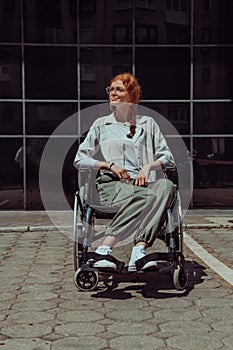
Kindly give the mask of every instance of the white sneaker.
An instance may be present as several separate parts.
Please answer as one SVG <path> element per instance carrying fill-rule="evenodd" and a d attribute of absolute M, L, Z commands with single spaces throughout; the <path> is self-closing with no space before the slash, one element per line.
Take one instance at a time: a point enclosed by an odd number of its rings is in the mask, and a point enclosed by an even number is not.
<path fill-rule="evenodd" d="M 97 261 L 93 264 L 94 269 L 95 268 L 101 268 L 105 269 L 116 270 L 117 268 L 116 264 L 112 262 L 105 259 Z M 108 246 L 99 246 L 95 251 L 95 253 L 102 255 L 111 255 L 112 253 L 112 249 Z"/>
<path fill-rule="evenodd" d="M 141 245 L 133 247 L 132 251 L 131 256 L 128 267 L 128 271 L 132 272 L 133 271 L 137 271 L 135 262 L 140 259 L 146 256 L 146 248 L 143 246 L 145 245 Z M 151 269 L 157 267 L 157 262 L 155 261 L 149 261 L 140 269 L 142 270 Z"/>

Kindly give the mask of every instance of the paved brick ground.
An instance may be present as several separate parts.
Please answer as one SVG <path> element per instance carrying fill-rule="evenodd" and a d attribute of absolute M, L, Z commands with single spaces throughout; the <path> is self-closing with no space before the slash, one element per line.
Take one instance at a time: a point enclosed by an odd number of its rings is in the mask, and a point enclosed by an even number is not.
<path fill-rule="evenodd" d="M 111 290 L 97 290 L 89 292 L 79 292 L 73 282 L 72 249 L 72 241 L 62 233 L 55 231 L 19 232 L 1 232 L 0 295 L 0 348 L 4 350 L 95 350 L 148 349 L 171 350 L 184 349 L 188 350 L 217 349 L 232 350 L 233 338 L 232 332 L 233 326 L 232 310 L 233 306 L 233 297 L 232 288 L 189 251 L 185 250 L 189 273 L 188 288 L 184 291 L 175 291 L 169 275 L 160 273 L 136 274 L 128 274 L 114 278 L 115 287 Z M 233 256 L 225 254 L 232 242 L 230 229 L 209 228 L 208 230 L 189 230 L 190 234 L 227 261 L 231 265 Z M 127 261 L 129 257 L 131 245 L 115 249 L 115 256 Z"/>

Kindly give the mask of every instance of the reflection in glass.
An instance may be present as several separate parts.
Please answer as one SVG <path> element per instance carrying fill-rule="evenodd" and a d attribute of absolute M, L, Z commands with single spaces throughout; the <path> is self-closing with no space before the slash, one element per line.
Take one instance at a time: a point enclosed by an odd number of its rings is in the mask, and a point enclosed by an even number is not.
<path fill-rule="evenodd" d="M 20 103 L 8 102 L 1 102 L 0 105 L 0 134 L 22 134 L 22 106 Z"/>
<path fill-rule="evenodd" d="M 110 48 L 81 48 L 81 65 L 80 69 L 81 73 L 81 98 L 97 99 L 101 99 L 108 100 L 105 90 L 106 86 L 109 85 L 109 82 L 114 75 L 127 71 L 131 71 L 132 63 L 132 57 L 131 52 L 116 52 Z"/>
<path fill-rule="evenodd" d="M 21 20 L 20 11 L 20 0 L 4 0 L 0 2 L 0 42 L 20 42 L 20 37 L 21 29 L 20 24 Z"/>
<path fill-rule="evenodd" d="M 108 1 L 82 0 L 80 3 L 80 40 L 81 44 L 87 44 L 106 43 L 111 44 L 113 43 L 118 44 L 128 44 L 132 43 L 132 6 L 130 5 L 130 1 L 120 1 L 114 0 Z M 100 20 L 102 17 L 103 21 Z"/>
<path fill-rule="evenodd" d="M 197 207 L 232 207 L 233 189 L 233 138 L 215 137 L 203 138 L 194 139 L 194 172 L 195 186 L 196 190 L 194 192 L 194 205 Z"/>
<path fill-rule="evenodd" d="M 26 106 L 26 129 L 29 134 L 42 134 L 47 135 L 45 134 L 50 134 L 64 121 L 75 113 L 77 112 L 77 105 L 70 103 L 28 103 Z M 66 133 L 68 134 L 77 132 L 77 125 L 70 130 L 68 127 Z"/>
<path fill-rule="evenodd" d="M 233 107 L 232 103 L 194 103 L 194 133 L 199 134 L 233 134 L 233 117 L 232 119 L 233 111 Z"/>
<path fill-rule="evenodd" d="M 25 65 L 26 87 L 26 96 L 27 98 L 68 99 L 73 99 L 77 97 L 76 49 L 67 47 L 58 48 L 44 47 L 25 47 Z"/>
<path fill-rule="evenodd" d="M 167 1 L 159 0 L 157 1 L 140 1 L 142 6 L 138 7 L 136 2 L 135 16 L 136 36 L 136 43 L 139 44 L 184 44 L 190 42 L 190 1 L 182 0 L 171 0 Z"/>
<path fill-rule="evenodd" d="M 21 98 L 21 81 L 20 48 L 11 46 L 0 46 L 0 98 Z"/>
<path fill-rule="evenodd" d="M 204 51 L 203 52 L 203 48 L 198 48 L 194 49 L 194 94 L 195 98 L 231 98 L 233 95 L 233 69 L 232 65 L 233 57 L 233 48 L 228 47 L 219 47 L 217 48 L 208 48 L 208 52 Z"/>
<path fill-rule="evenodd" d="M 50 153 L 50 159 L 46 158 L 47 163 L 46 165 L 46 169 L 49 181 L 50 181 L 48 197 L 50 201 L 48 204 L 47 210 L 64 210 L 63 203 L 57 202 L 56 197 L 57 199 L 56 189 L 53 185 L 52 180 L 54 176 L 54 183 L 55 183 L 59 175 L 58 172 L 63 169 L 61 179 L 57 180 L 61 182 L 68 203 L 72 206 L 73 196 L 76 190 L 76 179 L 77 173 L 73 166 L 73 160 L 77 150 L 76 139 L 58 138 L 60 139 L 53 139 L 55 147 L 53 147 L 55 152 L 59 149 L 66 149 L 67 143 L 72 145 L 67 154 L 61 156 L 65 160 L 60 164 L 64 167 L 62 169 L 58 169 L 59 165 L 57 161 L 58 157 L 60 161 L 59 155 Z M 44 208 L 40 195 L 39 180 L 39 173 L 41 158 L 48 139 L 44 138 L 29 138 L 27 141 L 27 194 L 26 192 L 27 200 L 27 210 L 43 210 Z"/>
<path fill-rule="evenodd" d="M 225 43 L 233 43 L 233 31 L 232 24 L 233 10 L 233 6 L 232 1 L 226 0 L 194 0 L 194 42 L 198 44 Z"/>
<path fill-rule="evenodd" d="M 5 139 L 0 139 L 0 161 L 2 165 L 0 175 L 0 210 L 13 209 L 23 209 L 23 160 L 22 139 Z"/>
<path fill-rule="evenodd" d="M 189 72 L 189 50 L 182 48 L 147 48 L 136 48 L 136 75 L 139 79 L 140 83 L 142 86 L 142 97 L 145 99 L 151 98 L 152 99 L 180 98 L 184 99 L 189 97 L 189 83 L 190 79 Z"/>
<path fill-rule="evenodd" d="M 28 42 L 49 43 L 53 44 L 68 43 L 75 43 L 77 38 L 76 33 L 76 19 L 77 17 L 76 0 L 65 1 L 51 0 L 39 0 L 34 1 L 30 0 L 25 0 L 24 12 L 25 36 L 25 41 Z"/>
<path fill-rule="evenodd" d="M 142 104 L 157 112 L 167 119 L 175 128 L 178 132 L 180 134 L 189 134 L 190 132 L 190 108 L 188 103 L 142 103 Z M 166 132 L 165 129 L 164 132 Z"/>

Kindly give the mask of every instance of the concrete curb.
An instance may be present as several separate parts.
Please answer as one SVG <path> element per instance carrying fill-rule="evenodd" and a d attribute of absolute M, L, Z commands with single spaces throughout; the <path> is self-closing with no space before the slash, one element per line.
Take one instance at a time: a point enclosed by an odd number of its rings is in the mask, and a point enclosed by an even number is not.
<path fill-rule="evenodd" d="M 50 231 L 52 232 L 60 230 L 63 231 L 63 230 L 67 230 L 71 231 L 73 228 L 73 226 L 58 226 L 58 227 L 51 225 L 34 225 L 30 226 L 4 226 L 0 227 L 0 233 L 21 232 L 33 232 L 46 231 L 46 232 Z M 209 229 L 218 228 L 220 229 L 233 228 L 233 223 L 227 224 L 207 223 L 209 224 L 184 224 L 183 227 L 185 229 Z M 97 228 L 103 229 L 103 225 L 96 225 L 96 229 Z"/>

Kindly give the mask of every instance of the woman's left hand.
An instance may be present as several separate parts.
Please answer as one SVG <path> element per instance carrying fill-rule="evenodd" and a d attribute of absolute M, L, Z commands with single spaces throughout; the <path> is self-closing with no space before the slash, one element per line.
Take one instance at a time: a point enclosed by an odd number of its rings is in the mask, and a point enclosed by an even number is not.
<path fill-rule="evenodd" d="M 148 180 L 151 168 L 149 164 L 145 164 L 138 174 L 136 178 L 135 177 L 134 185 L 144 187 L 148 186 Z"/>

